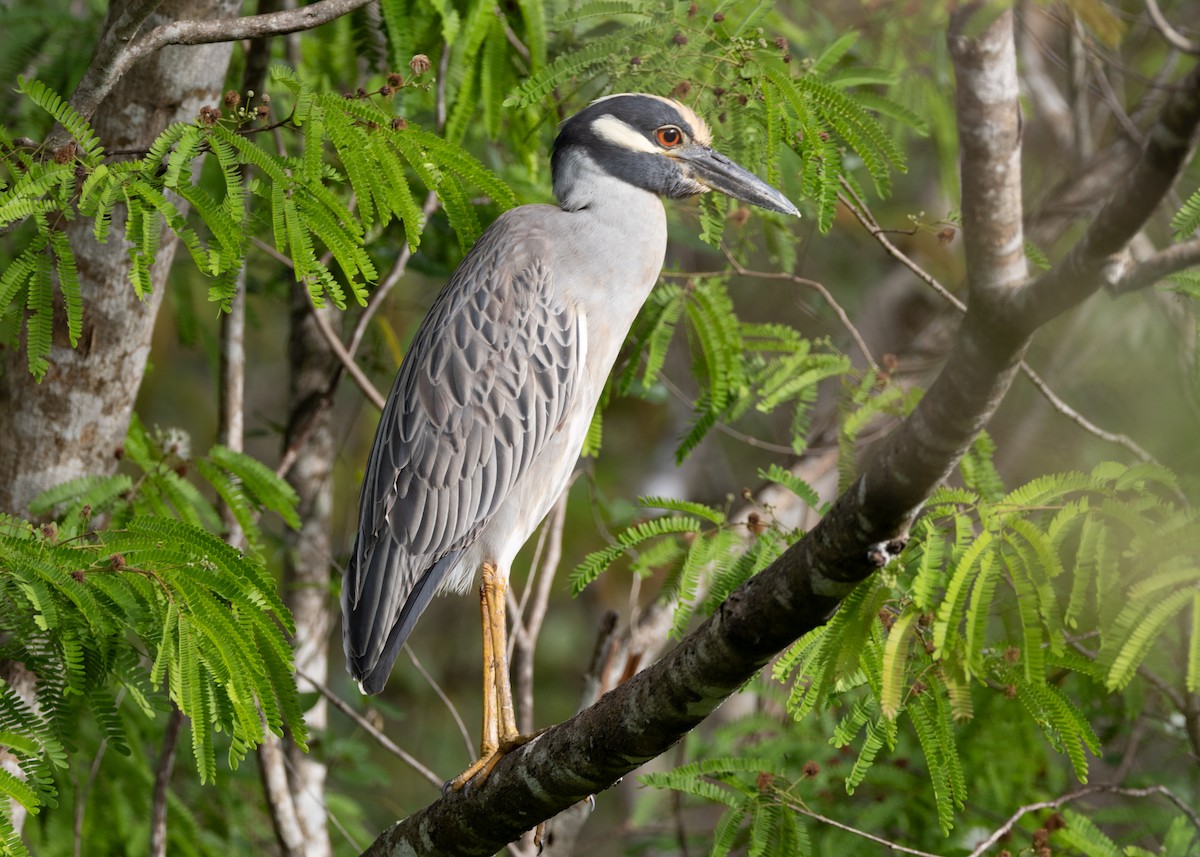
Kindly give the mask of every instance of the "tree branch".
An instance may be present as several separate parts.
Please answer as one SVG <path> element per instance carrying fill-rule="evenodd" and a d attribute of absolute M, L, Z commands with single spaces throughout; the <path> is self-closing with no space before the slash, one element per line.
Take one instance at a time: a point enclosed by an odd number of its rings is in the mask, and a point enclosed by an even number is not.
<path fill-rule="evenodd" d="M 333 20 L 366 4 L 370 0 L 322 0 L 302 7 L 264 14 L 212 20 L 183 20 L 162 24 L 137 38 L 133 38 L 149 16 L 163 0 L 143 0 L 127 7 L 119 20 L 106 34 L 71 99 L 71 106 L 86 117 L 91 116 L 116 83 L 141 58 L 167 45 L 196 45 L 281 35 L 311 29 Z"/>
<path fill-rule="evenodd" d="M 1114 294 L 1123 294 L 1152 286 L 1168 276 L 1191 267 L 1200 266 L 1200 238 L 1172 245 L 1143 260 L 1130 263 L 1115 279 L 1106 285 Z"/>
<path fill-rule="evenodd" d="M 1199 63 L 1173 89 L 1154 126 L 1138 161 L 1097 215 L 1082 238 L 1058 264 L 1023 287 L 1016 299 L 1019 324 L 1028 329 L 1034 329 L 1090 296 L 1105 278 L 1104 271 L 1111 266 L 1120 266 L 1122 252 L 1173 186 L 1194 147 L 1195 130 L 1200 117 L 1200 67 Z"/>

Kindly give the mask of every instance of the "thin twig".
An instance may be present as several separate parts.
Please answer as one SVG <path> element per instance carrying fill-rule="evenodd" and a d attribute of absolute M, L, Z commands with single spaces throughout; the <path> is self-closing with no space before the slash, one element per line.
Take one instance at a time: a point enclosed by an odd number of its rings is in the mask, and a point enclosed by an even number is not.
<path fill-rule="evenodd" d="M 353 357 L 356 353 L 370 321 L 392 289 L 405 275 L 412 252 L 406 242 L 390 271 L 373 292 L 364 310 L 356 321 L 350 340 L 346 347 L 347 353 Z M 435 192 L 430 190 L 427 194 L 422 210 L 422 218 L 425 223 L 439 205 L 439 201 Z M 413 224 L 414 228 L 418 228 L 417 224 Z M 424 228 L 422 223 L 419 228 Z"/>
<path fill-rule="evenodd" d="M 783 272 L 767 272 L 750 270 L 741 265 L 726 248 L 721 248 L 728 262 L 739 275 L 764 279 L 788 281 L 817 291 L 830 306 L 838 317 L 843 327 L 850 335 L 872 369 L 878 367 L 865 340 L 850 319 L 846 311 L 823 284 L 818 281 Z"/>
<path fill-rule="evenodd" d="M 1153 458 L 1147 451 L 1126 435 L 1107 431 L 1093 423 L 1065 402 L 1051 389 L 1043 378 L 1023 360 L 1020 365 L 1021 370 L 1030 381 L 1052 405 L 1056 410 L 1088 432 L 1103 440 L 1125 447 L 1143 462 L 1153 462 Z"/>
<path fill-rule="evenodd" d="M 938 855 L 907 847 L 843 823 L 806 808 L 793 801 L 789 801 L 787 806 L 794 811 L 820 822 L 842 830 L 873 842 L 886 848 L 891 851 L 914 855 L 918 857 L 941 857 Z"/>
<path fill-rule="evenodd" d="M 467 750 L 469 758 L 474 756 L 474 746 L 470 738 L 469 733 L 457 709 L 440 685 L 424 667 L 410 646 L 406 644 L 404 649 L 417 671 L 432 688 L 447 708 L 457 725 Z"/>
<path fill-rule="evenodd" d="M 1085 787 L 1052 800 L 1038 802 L 1020 807 L 1011 817 L 986 840 L 978 845 L 968 857 L 979 857 L 1008 834 L 1023 816 L 1031 812 L 1047 809 L 1057 809 L 1066 804 L 1096 794 L 1113 794 L 1125 797 L 1151 797 L 1157 795 L 1165 797 L 1189 818 L 1194 827 L 1200 830 L 1200 816 L 1191 808 L 1165 786 L 1157 785 L 1144 788 L 1127 788 L 1110 785 L 1094 785 Z"/>
<path fill-rule="evenodd" d="M 1194 55 L 1200 55 L 1200 42 L 1193 41 L 1185 37 L 1168 22 L 1155 0 L 1145 0 L 1147 11 L 1154 25 L 1167 42 L 1181 52 Z"/>
<path fill-rule="evenodd" d="M 183 716 L 179 708 L 173 705 L 169 716 L 158 761 L 156 766 L 152 802 L 150 841 L 150 857 L 165 857 L 167 838 L 167 797 Z"/>
<path fill-rule="evenodd" d="M 436 788 L 440 790 L 445 781 L 401 748 L 328 687 L 298 668 L 295 673 L 307 681 L 336 708 L 349 717 L 372 738 L 415 770 Z"/>
<path fill-rule="evenodd" d="M 311 294 L 306 288 L 314 318 L 320 331 L 339 361 L 370 403 L 382 412 L 385 405 L 385 398 L 361 369 L 342 343 L 340 338 L 324 316 L 316 310 L 317 308 Z"/>
<path fill-rule="evenodd" d="M 907 256 L 891 241 L 869 213 L 869 209 L 846 180 L 842 177 L 841 182 L 845 193 L 839 193 L 839 199 L 867 231 L 884 247 L 886 251 L 961 312 L 966 312 L 966 305 L 935 278 Z"/>

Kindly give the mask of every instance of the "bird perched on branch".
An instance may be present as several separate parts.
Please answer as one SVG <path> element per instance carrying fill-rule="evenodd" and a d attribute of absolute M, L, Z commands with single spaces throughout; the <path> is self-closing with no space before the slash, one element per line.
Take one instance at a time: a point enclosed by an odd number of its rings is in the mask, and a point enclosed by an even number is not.
<path fill-rule="evenodd" d="M 436 591 L 466 592 L 480 571 L 484 670 L 484 724 L 480 759 L 452 782 L 455 787 L 488 774 L 504 753 L 527 740 L 516 729 L 506 655 L 505 590 L 513 558 L 552 507 L 570 479 L 602 389 L 628 331 L 660 274 L 668 235 L 662 197 L 678 200 L 713 190 L 766 209 L 798 217 L 798 210 L 779 192 L 712 148 L 708 127 L 689 107 L 666 98 L 643 94 L 619 94 L 597 100 L 562 124 L 552 154 L 553 188 L 560 205 L 525 205 L 502 214 L 475 244 L 440 293 L 402 362 L 379 423 L 361 491 L 359 529 L 343 585 L 344 646 L 350 671 L 365 693 L 381 692 L 401 647 Z"/>

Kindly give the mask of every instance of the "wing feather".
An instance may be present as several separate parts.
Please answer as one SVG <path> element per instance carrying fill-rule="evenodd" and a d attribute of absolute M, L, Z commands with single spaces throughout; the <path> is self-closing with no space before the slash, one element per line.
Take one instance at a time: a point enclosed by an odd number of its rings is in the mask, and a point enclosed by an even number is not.
<path fill-rule="evenodd" d="M 481 237 L 439 295 L 409 349 L 387 400 L 366 470 L 360 500 L 359 528 L 343 588 L 344 644 L 351 673 L 371 693 L 381 690 L 401 646 L 432 596 L 454 572 L 464 554 L 534 462 L 575 398 L 583 369 L 579 320 L 574 310 L 555 295 L 550 239 L 528 209 L 516 209 L 503 216 Z"/>

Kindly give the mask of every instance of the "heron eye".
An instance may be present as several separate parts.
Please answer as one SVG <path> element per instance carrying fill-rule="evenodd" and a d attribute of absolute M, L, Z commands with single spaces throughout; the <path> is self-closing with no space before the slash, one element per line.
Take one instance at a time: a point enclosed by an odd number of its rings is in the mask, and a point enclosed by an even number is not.
<path fill-rule="evenodd" d="M 673 148 L 679 146 L 683 141 L 683 135 L 680 129 L 674 126 L 665 126 L 656 130 L 656 137 L 659 144 L 665 148 Z"/>

